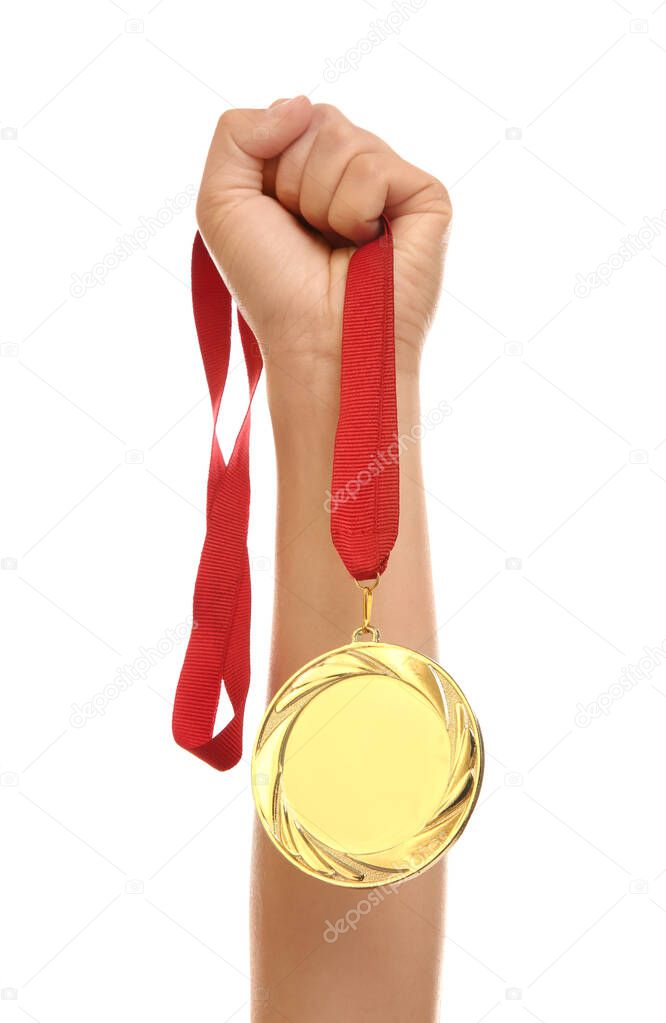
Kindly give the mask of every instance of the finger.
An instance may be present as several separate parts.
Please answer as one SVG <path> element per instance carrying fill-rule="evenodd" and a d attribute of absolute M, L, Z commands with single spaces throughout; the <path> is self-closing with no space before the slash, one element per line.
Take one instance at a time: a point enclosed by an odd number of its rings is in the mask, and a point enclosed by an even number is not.
<path fill-rule="evenodd" d="M 264 188 L 267 194 L 273 195 L 284 208 L 296 216 L 300 216 L 299 199 L 303 170 L 316 136 L 316 130 L 311 125 L 276 158 L 266 161 L 264 168 Z"/>
<path fill-rule="evenodd" d="M 316 195 L 309 199 L 306 192 L 306 205 L 313 214 L 310 224 L 326 233 L 324 216 L 317 217 L 317 212 L 322 205 L 325 209 L 347 162 L 355 152 L 363 148 L 362 138 L 375 138 L 354 125 L 336 108 L 328 104 L 315 104 L 308 129 L 278 157 L 270 163 L 276 167 L 272 174 L 274 182 L 274 195 L 284 207 L 297 216 L 305 216 L 302 201 L 304 185 L 309 179 L 312 190 L 316 191 L 318 182 L 331 193 L 323 202 Z M 374 139 L 380 145 L 380 140 Z"/>
<path fill-rule="evenodd" d="M 334 116 L 322 124 L 308 157 L 302 176 L 299 200 L 300 212 L 309 224 L 324 233 L 331 229 L 328 213 L 335 193 L 349 165 L 360 153 L 387 152 L 388 148 L 385 143 L 354 125 L 336 111 Z M 363 215 L 360 210 L 358 218 L 362 219 Z"/>
<path fill-rule="evenodd" d="M 282 152 L 308 127 L 312 114 L 312 107 L 307 97 L 302 96 L 273 106 L 266 110 L 246 109 L 231 109 L 221 116 L 211 144 L 204 172 L 206 202 L 215 205 L 220 215 L 248 198 L 261 194 L 264 162 Z"/>
<path fill-rule="evenodd" d="M 263 168 L 263 193 L 274 198 L 276 197 L 275 186 L 275 177 L 277 166 L 277 157 L 265 160 Z M 270 104 L 269 109 L 271 109 L 287 102 L 287 98 L 282 97 Z"/>
<path fill-rule="evenodd" d="M 403 160 L 392 151 L 384 152 L 365 152 L 354 156 L 347 166 L 331 201 L 327 215 L 330 228 L 359 245 L 377 236 L 381 229 L 380 218 L 383 212 L 392 221 L 394 230 L 400 232 L 402 219 L 432 215 L 431 224 L 433 233 L 444 233 L 450 217 L 450 205 L 445 188 L 432 176 Z"/>
<path fill-rule="evenodd" d="M 263 187 L 264 195 L 269 195 L 275 198 L 275 173 L 277 169 L 277 158 L 274 157 L 269 160 L 264 161 L 264 169 L 263 174 L 264 182 Z M 268 108 L 269 110 L 276 106 L 286 102 L 288 97 L 284 96 L 280 96 L 280 98 L 273 101 Z"/>
<path fill-rule="evenodd" d="M 312 118 L 306 130 L 279 155 L 275 160 L 270 162 L 274 167 L 274 194 L 283 207 L 296 216 L 300 216 L 300 195 L 304 170 L 310 153 L 315 142 L 319 130 L 320 118 L 318 114 L 318 107 L 314 105 Z"/>

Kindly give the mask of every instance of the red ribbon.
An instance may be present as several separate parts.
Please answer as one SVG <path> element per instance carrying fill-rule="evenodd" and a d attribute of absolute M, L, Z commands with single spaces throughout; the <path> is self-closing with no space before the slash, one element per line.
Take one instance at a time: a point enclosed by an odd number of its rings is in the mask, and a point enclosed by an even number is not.
<path fill-rule="evenodd" d="M 207 494 L 206 533 L 194 591 L 193 626 L 176 693 L 173 715 L 173 734 L 177 743 L 217 769 L 226 770 L 235 765 L 242 755 L 243 713 L 250 680 L 250 622 L 251 594 L 247 540 L 250 494 L 249 465 L 250 407 L 263 364 L 257 341 L 239 312 L 238 319 L 250 390 L 248 408 L 228 463 L 224 461 L 215 430 L 229 367 L 231 340 L 231 297 L 198 233 L 192 255 L 192 293 L 195 322 L 211 400 L 214 424 Z M 383 572 L 397 535 L 399 504 L 399 476 L 393 306 L 393 251 L 390 225 L 384 217 L 384 234 L 355 251 L 348 268 L 343 316 L 340 409 L 335 442 L 331 497 L 331 533 L 335 547 L 351 575 L 358 580 L 370 579 Z M 217 735 L 213 734 L 222 683 L 233 707 L 233 718 Z"/>
<path fill-rule="evenodd" d="M 357 250 L 350 261 L 346 283 L 342 336 L 340 404 L 334 451 L 331 497 L 331 535 L 337 551 L 350 574 L 357 580 L 369 580 L 384 571 L 397 536 L 399 509 L 399 460 L 395 366 L 393 270 L 392 234 L 388 220 L 384 219 L 384 232 L 379 238 Z"/>

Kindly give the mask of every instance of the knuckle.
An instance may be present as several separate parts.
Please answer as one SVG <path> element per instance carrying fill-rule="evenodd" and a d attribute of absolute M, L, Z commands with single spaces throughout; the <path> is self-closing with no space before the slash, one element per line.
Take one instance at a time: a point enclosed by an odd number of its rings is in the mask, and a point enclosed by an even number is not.
<path fill-rule="evenodd" d="M 423 190 L 423 196 L 430 212 L 437 213 L 449 221 L 452 216 L 452 204 L 450 196 L 444 184 L 436 178 L 429 176 L 428 180 Z"/>
<path fill-rule="evenodd" d="M 450 195 L 444 184 L 436 178 L 432 178 L 430 185 L 433 194 L 433 198 L 443 206 L 451 210 L 452 206 Z"/>
<path fill-rule="evenodd" d="M 314 123 L 320 136 L 324 139 L 326 145 L 331 148 L 346 144 L 358 131 L 337 108 L 329 104 L 317 104 L 314 108 L 315 112 L 313 118 Z"/>
<path fill-rule="evenodd" d="M 355 175 L 359 175 L 363 177 L 378 177 L 380 172 L 381 162 L 376 153 L 366 152 L 357 153 L 350 162 L 350 169 Z"/>
<path fill-rule="evenodd" d="M 232 109 L 227 109 L 219 116 L 217 124 L 217 132 L 230 133 L 235 122 L 235 111 Z"/>
<path fill-rule="evenodd" d="M 241 141 L 252 134 L 253 127 L 252 122 L 248 117 L 246 113 L 238 109 L 230 108 L 222 113 L 217 122 L 216 135 L 220 138 L 224 138 L 232 142 L 236 142 Z"/>
<path fill-rule="evenodd" d="M 354 127 L 343 119 L 332 121 L 324 126 L 322 130 L 323 136 L 328 147 L 338 149 L 348 145 L 354 137 Z"/>
<path fill-rule="evenodd" d="M 343 116 L 340 110 L 332 104 L 323 103 L 313 104 L 313 119 L 317 125 L 319 125 L 337 118 L 342 118 Z"/>

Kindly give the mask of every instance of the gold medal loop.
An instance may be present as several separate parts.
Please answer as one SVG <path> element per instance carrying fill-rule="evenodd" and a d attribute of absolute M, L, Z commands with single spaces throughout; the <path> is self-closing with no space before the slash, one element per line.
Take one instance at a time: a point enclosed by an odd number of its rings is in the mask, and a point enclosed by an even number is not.
<path fill-rule="evenodd" d="M 380 642 L 380 631 L 375 627 L 369 625 L 357 628 L 352 634 L 352 643 L 362 642 L 370 638 L 372 642 Z"/>
<path fill-rule="evenodd" d="M 360 642 L 365 638 L 370 637 L 373 642 L 379 642 L 380 638 L 380 633 L 378 629 L 370 624 L 373 601 L 373 594 L 380 581 L 380 576 L 378 573 L 373 581 L 370 582 L 354 580 L 356 585 L 362 592 L 362 625 L 353 632 L 352 637 L 352 642 Z"/>

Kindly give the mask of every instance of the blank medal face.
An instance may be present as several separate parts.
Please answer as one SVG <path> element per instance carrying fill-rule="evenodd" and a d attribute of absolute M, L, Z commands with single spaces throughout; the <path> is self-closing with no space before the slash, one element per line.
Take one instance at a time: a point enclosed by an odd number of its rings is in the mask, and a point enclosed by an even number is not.
<path fill-rule="evenodd" d="M 293 864 L 323 881 L 350 887 L 372 887 L 405 879 L 429 867 L 460 834 L 475 804 L 481 780 L 483 755 L 479 727 L 462 692 L 444 670 L 428 658 L 407 649 L 382 643 L 360 642 L 331 651 L 302 668 L 282 687 L 267 709 L 255 746 L 253 758 L 253 792 L 259 816 L 272 841 Z"/>

